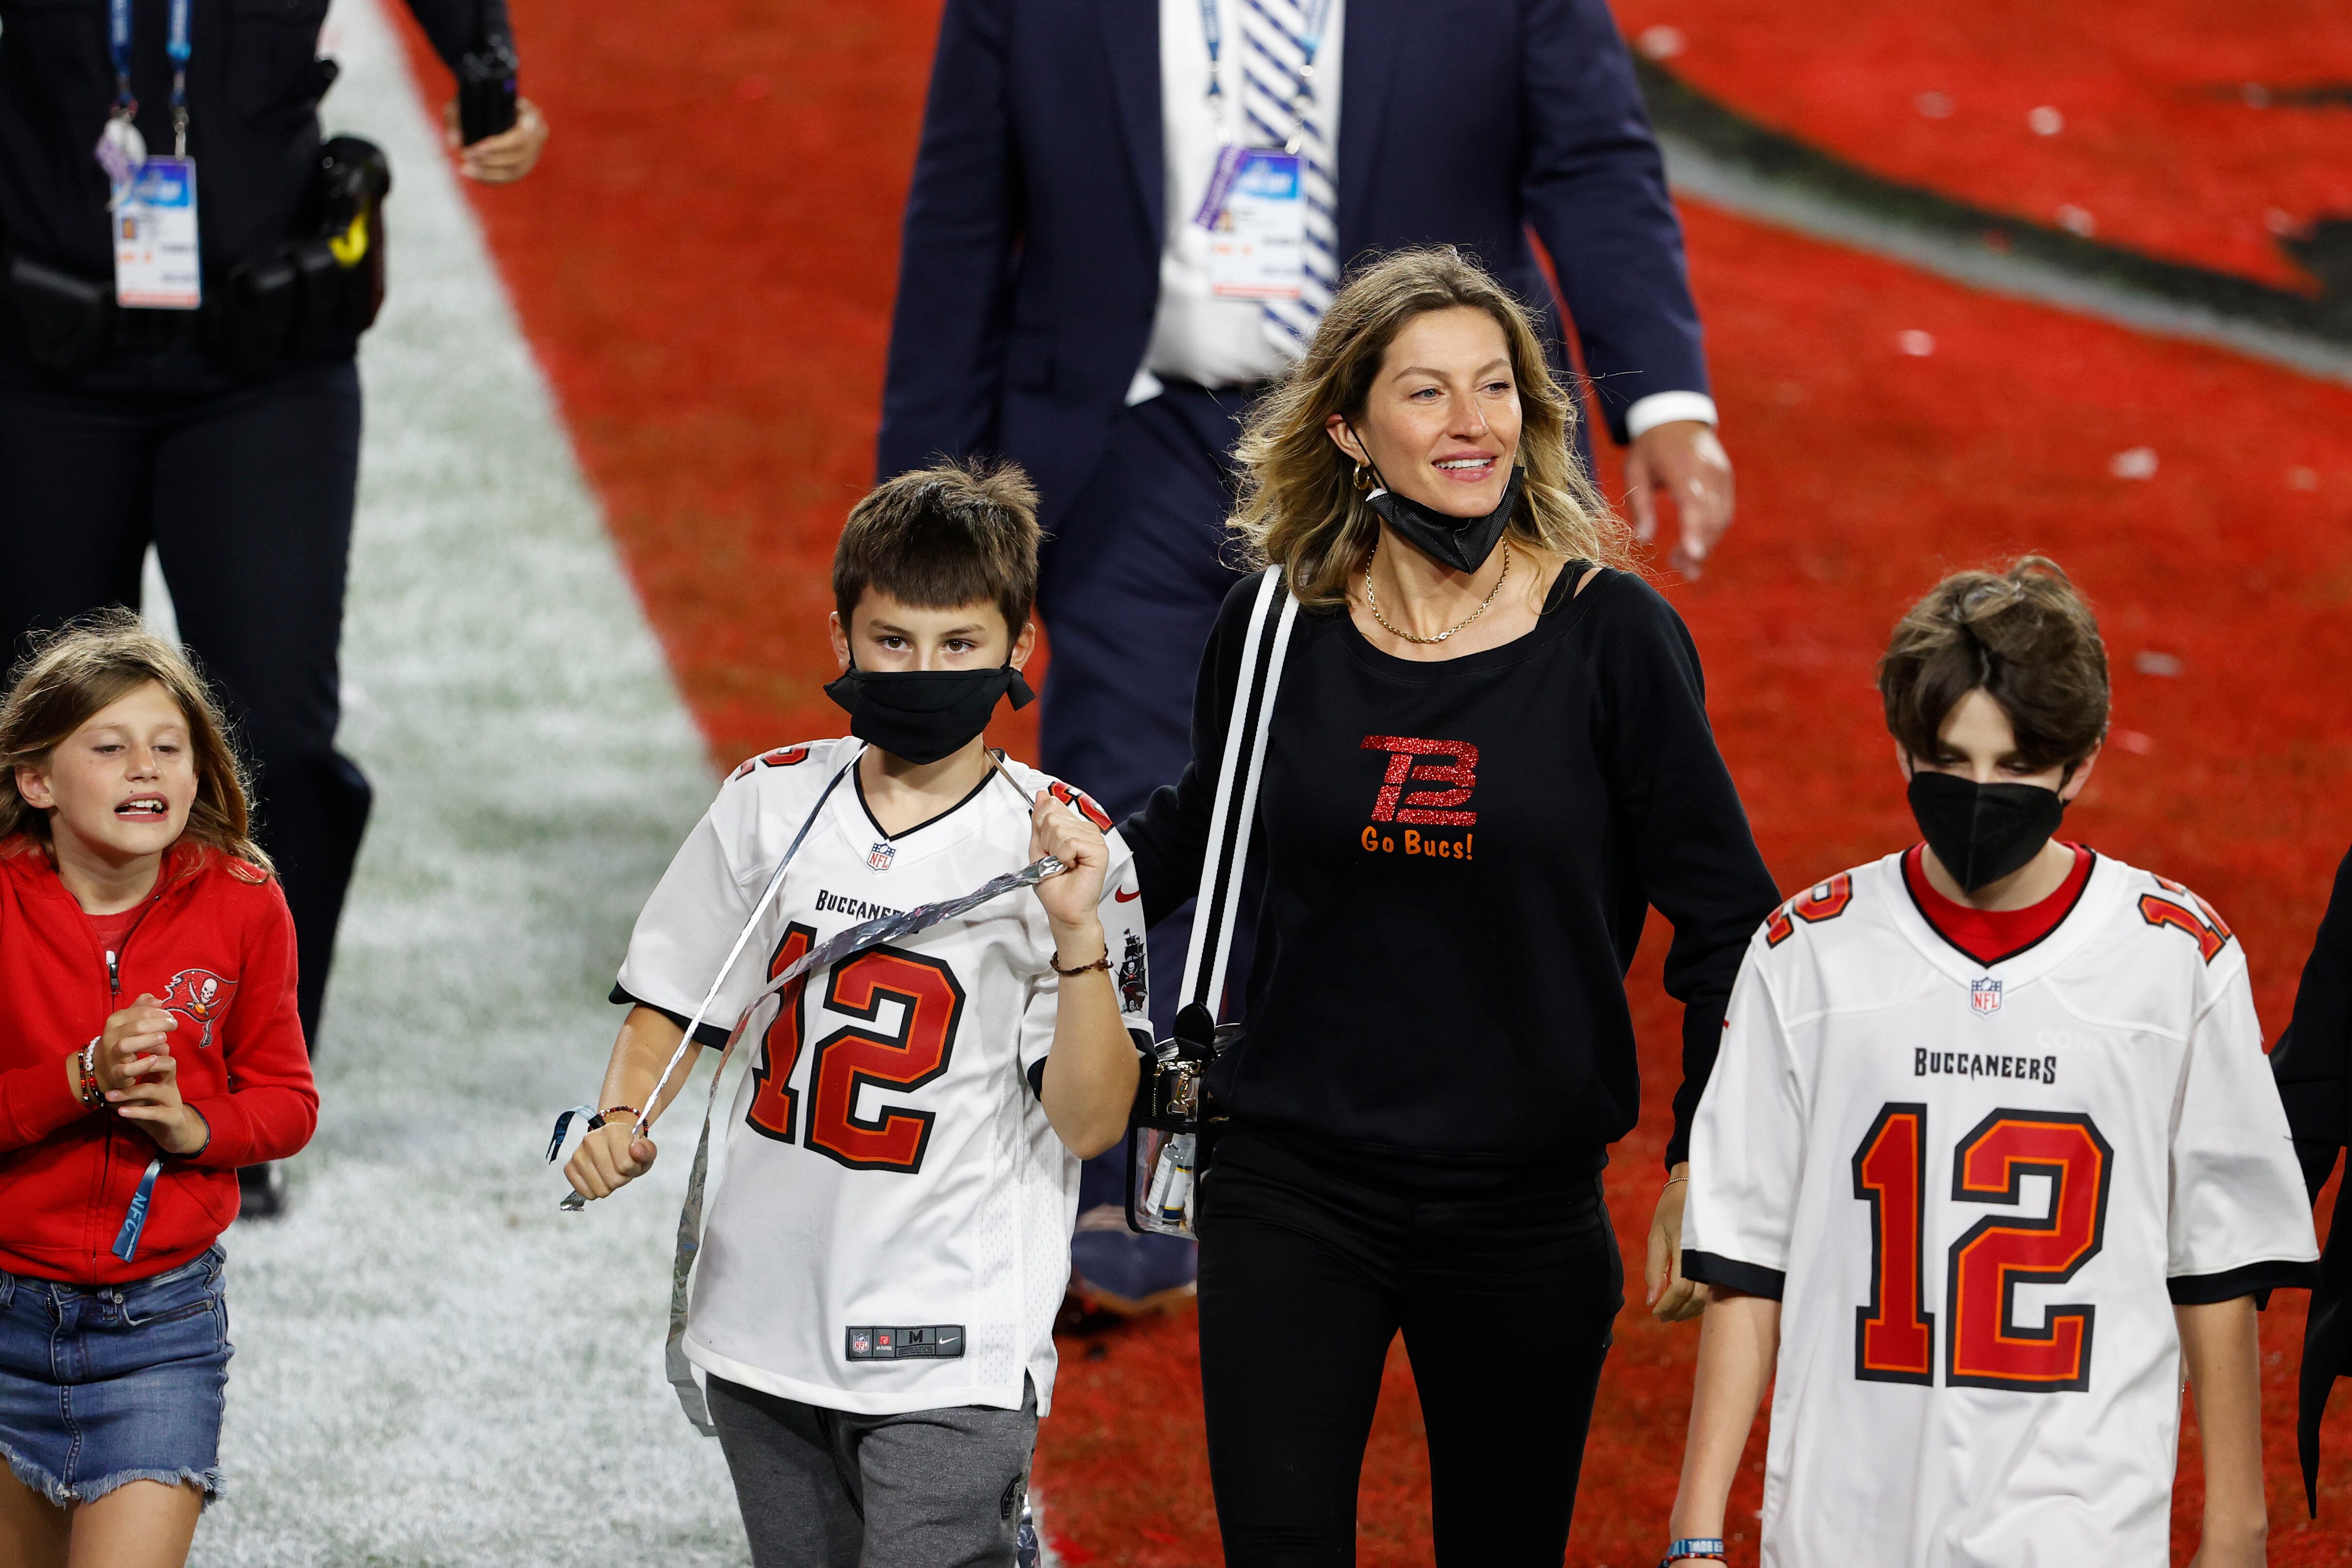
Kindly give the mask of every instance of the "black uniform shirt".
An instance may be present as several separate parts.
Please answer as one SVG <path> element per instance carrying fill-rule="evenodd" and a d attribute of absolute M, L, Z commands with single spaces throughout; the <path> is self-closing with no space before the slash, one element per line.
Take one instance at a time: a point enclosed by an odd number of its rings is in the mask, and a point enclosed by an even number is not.
<path fill-rule="evenodd" d="M 1375 650 L 1342 610 L 1300 613 L 1276 702 L 1252 855 L 1265 875 L 1242 1044 L 1213 1069 L 1212 1088 L 1237 1121 L 1384 1154 L 1470 1160 L 1590 1162 L 1636 1123 L 1641 1086 L 1623 978 L 1652 904 L 1675 925 L 1664 984 L 1684 1005 L 1684 1074 L 1668 1160 L 1684 1157 L 1690 1118 L 1714 1060 L 1728 994 L 1748 940 L 1779 900 L 1706 719 L 1699 660 L 1677 614 L 1638 576 L 1603 570 L 1580 595 L 1570 566 L 1536 628 L 1507 645 L 1439 662 L 1409 661 Z M 1164 916 L 1195 892 L 1255 579 L 1228 595 L 1205 656 L 1193 710 L 1193 761 L 1126 825 L 1150 918 Z"/>
<path fill-rule="evenodd" d="M 335 71 L 315 57 L 329 0 L 191 0 L 188 152 L 196 160 L 200 239 L 206 270 L 227 267 L 296 235 L 299 208 L 310 187 L 320 136 L 315 110 Z M 108 181 L 92 154 L 115 98 L 107 0 L 0 0 L 0 236 L 23 257 L 95 280 L 112 280 L 113 258 L 107 216 Z M 139 105 L 136 121 L 151 155 L 172 153 L 172 68 L 166 51 L 170 0 L 133 0 L 132 88 Z M 485 26 L 499 37 L 507 32 L 505 0 L 407 0 L 441 57 L 452 64 L 477 47 Z"/>

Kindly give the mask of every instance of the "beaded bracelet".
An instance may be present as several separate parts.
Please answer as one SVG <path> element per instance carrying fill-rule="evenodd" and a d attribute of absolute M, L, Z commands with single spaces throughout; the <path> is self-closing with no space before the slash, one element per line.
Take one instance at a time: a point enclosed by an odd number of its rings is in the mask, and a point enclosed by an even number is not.
<path fill-rule="evenodd" d="M 590 1131 L 615 1122 L 617 1113 L 625 1112 L 633 1120 L 641 1114 L 639 1109 L 633 1106 L 616 1104 L 599 1111 L 589 1119 L 587 1125 Z"/>
<path fill-rule="evenodd" d="M 78 1056 L 78 1095 L 86 1109 L 99 1109 L 102 1097 L 95 1068 L 95 1052 L 100 1037 L 95 1037 Z"/>

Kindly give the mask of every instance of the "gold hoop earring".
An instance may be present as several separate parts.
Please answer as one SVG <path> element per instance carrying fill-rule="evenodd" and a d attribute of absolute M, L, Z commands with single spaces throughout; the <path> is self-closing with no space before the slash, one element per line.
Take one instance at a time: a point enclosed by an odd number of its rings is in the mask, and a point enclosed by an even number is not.
<path fill-rule="evenodd" d="M 1353 477 L 1353 487 L 1358 493 L 1368 493 L 1371 487 L 1371 479 L 1370 466 L 1363 462 L 1357 462 Z"/>

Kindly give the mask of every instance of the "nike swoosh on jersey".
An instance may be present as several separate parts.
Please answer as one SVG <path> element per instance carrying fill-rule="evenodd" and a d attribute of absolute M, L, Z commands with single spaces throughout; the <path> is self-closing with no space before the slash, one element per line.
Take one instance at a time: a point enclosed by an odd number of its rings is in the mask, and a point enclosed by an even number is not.
<path fill-rule="evenodd" d="M 1120 902 L 1132 901 L 1140 897 L 1140 889 L 1130 891 L 1123 889 L 1116 890 L 1114 894 L 1115 900 Z"/>

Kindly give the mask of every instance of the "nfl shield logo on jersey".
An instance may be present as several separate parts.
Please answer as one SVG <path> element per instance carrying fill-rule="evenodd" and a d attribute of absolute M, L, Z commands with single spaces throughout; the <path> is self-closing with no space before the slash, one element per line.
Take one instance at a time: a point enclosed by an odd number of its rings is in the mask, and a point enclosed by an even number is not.
<path fill-rule="evenodd" d="M 873 871 L 881 872 L 888 870 L 895 858 L 896 845 L 884 841 L 876 843 L 869 851 L 868 865 Z"/>
<path fill-rule="evenodd" d="M 1992 977 L 1979 977 L 1972 981 L 1970 985 L 1972 1008 L 1979 1016 L 1990 1016 L 1999 1011 L 2002 1002 L 2002 980 Z"/>

